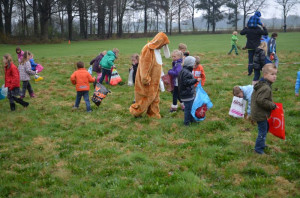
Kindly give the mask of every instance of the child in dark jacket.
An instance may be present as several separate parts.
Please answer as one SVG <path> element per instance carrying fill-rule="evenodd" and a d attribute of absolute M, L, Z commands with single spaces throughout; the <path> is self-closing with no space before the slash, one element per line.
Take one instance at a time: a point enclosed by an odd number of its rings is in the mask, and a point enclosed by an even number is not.
<path fill-rule="evenodd" d="M 181 109 L 184 110 L 184 104 L 182 103 L 178 94 L 178 75 L 182 68 L 182 62 L 183 54 L 182 52 L 178 50 L 174 50 L 172 53 L 172 58 L 173 60 L 172 65 L 172 69 L 169 70 L 168 73 L 172 78 L 172 83 L 174 87 L 173 92 L 173 102 L 170 109 L 170 112 L 174 112 L 177 111 L 178 106 L 177 105 L 177 101 L 178 99 L 181 105 Z"/>
<path fill-rule="evenodd" d="M 278 36 L 278 34 L 276 33 L 272 33 L 271 39 L 268 42 L 268 56 L 272 62 L 274 59 L 274 63 L 276 67 L 277 68 L 278 68 L 279 62 L 279 61 L 276 50 L 276 39 Z"/>
<path fill-rule="evenodd" d="M 92 111 L 90 106 L 89 95 L 89 90 L 90 88 L 89 83 L 95 82 L 95 78 L 92 77 L 84 67 L 84 63 L 82 62 L 78 62 L 77 65 L 78 70 L 76 71 L 72 74 L 70 79 L 73 85 L 76 85 L 77 94 L 75 104 L 73 108 L 76 109 L 80 108 L 79 107 L 80 101 L 83 96 L 84 99 L 86 104 L 86 108 L 87 112 L 91 112 Z"/>
<path fill-rule="evenodd" d="M 267 58 L 266 53 L 267 55 L 267 46 L 266 42 L 262 42 L 259 46 L 260 47 L 256 48 L 254 56 L 254 62 L 253 66 L 254 70 L 254 77 L 252 83 L 252 85 L 255 85 L 258 81 L 260 76 L 260 72 L 265 64 L 269 63 L 273 63 Z"/>
<path fill-rule="evenodd" d="M 29 103 L 24 101 L 20 98 L 18 98 L 20 90 L 20 78 L 18 69 L 13 63 L 12 58 L 10 54 L 5 54 L 3 57 L 3 61 L 5 69 L 5 87 L 8 87 L 8 90 L 7 97 L 9 101 L 10 105 L 11 111 L 15 111 L 15 103 L 13 102 L 16 102 L 20 104 L 24 107 L 26 107 L 30 104 Z"/>
<path fill-rule="evenodd" d="M 100 53 L 97 57 L 90 61 L 90 65 L 93 65 L 92 70 L 93 71 L 97 73 L 97 82 L 99 82 L 102 73 L 101 72 L 101 67 L 100 62 L 105 55 L 106 55 L 107 51 L 104 51 Z"/>
<path fill-rule="evenodd" d="M 184 125 L 188 126 L 191 122 L 194 122 L 193 116 L 191 114 L 191 110 L 193 103 L 194 99 L 194 95 L 195 89 L 194 84 L 200 81 L 201 79 L 202 78 L 195 79 L 192 73 L 194 67 L 196 63 L 195 58 L 191 56 L 187 56 L 184 61 L 183 66 L 183 68 L 179 74 L 178 79 L 178 87 L 180 100 L 184 102 L 185 109 L 184 110 Z"/>
<path fill-rule="evenodd" d="M 103 81 L 105 76 L 108 75 L 108 81 L 110 81 L 111 75 L 111 69 L 114 65 L 114 62 L 118 55 L 119 51 L 117 48 L 114 48 L 113 51 L 108 51 L 106 55 L 104 56 L 100 62 L 101 68 L 102 66 L 102 75 L 99 81 L 102 84 Z M 109 84 L 109 82 L 106 83 Z"/>
<path fill-rule="evenodd" d="M 271 111 L 276 108 L 276 104 L 273 102 L 271 85 L 276 81 L 277 73 L 277 69 L 274 64 L 269 63 L 264 66 L 262 70 L 263 72 L 263 77 L 255 86 L 254 84 L 254 89 L 251 98 L 251 110 L 252 120 L 257 122 L 258 126 L 258 134 L 255 145 L 255 152 L 259 154 L 264 154 L 264 148 L 266 147 L 265 142 L 267 133 L 269 128 L 267 119 L 270 117 Z"/>

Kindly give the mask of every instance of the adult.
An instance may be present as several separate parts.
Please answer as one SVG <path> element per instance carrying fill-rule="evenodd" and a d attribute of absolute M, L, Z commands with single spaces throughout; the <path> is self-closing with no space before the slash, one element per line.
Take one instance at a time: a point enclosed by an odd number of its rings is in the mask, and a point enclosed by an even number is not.
<path fill-rule="evenodd" d="M 136 102 L 129 107 L 130 113 L 136 117 L 140 117 L 145 111 L 149 117 L 161 118 L 160 114 L 159 103 L 160 99 L 159 94 L 159 87 L 161 75 L 162 65 L 162 59 L 160 53 L 160 49 L 164 46 L 164 53 L 166 58 L 170 58 L 170 53 L 168 48 L 169 40 L 166 34 L 159 32 L 149 43 L 144 46 L 141 52 L 139 65 L 137 70 L 135 82 L 135 96 Z"/>
<path fill-rule="evenodd" d="M 250 28 L 246 27 L 239 33 L 242 35 L 246 35 L 247 39 L 246 47 L 248 50 L 248 73 L 249 77 L 252 73 L 253 71 L 253 61 L 255 50 L 260 44 L 261 36 L 264 35 L 268 35 L 268 32 L 266 28 L 263 24 L 262 27 L 258 27 Z"/>

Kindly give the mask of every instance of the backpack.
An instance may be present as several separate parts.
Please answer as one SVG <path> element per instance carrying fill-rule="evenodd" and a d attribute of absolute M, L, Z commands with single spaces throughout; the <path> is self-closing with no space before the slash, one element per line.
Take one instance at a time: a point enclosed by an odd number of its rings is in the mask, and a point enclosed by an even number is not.
<path fill-rule="evenodd" d="M 95 90 L 93 95 L 91 99 L 95 104 L 97 106 L 99 106 L 104 98 L 106 97 L 109 92 L 110 94 L 110 91 L 103 85 L 99 83 L 96 83 L 95 86 Z"/>

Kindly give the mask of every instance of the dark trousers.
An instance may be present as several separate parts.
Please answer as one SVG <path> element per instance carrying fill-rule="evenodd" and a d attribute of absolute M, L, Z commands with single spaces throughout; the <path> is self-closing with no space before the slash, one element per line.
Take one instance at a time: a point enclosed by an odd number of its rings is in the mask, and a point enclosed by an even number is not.
<path fill-rule="evenodd" d="M 78 108 L 82 97 L 84 98 L 86 105 L 86 107 L 87 111 L 91 111 L 90 103 L 89 98 L 89 91 L 77 91 L 77 94 L 75 103 L 75 107 L 77 107 Z"/>
<path fill-rule="evenodd" d="M 13 102 L 16 102 L 20 104 L 25 107 L 26 107 L 30 104 L 26 102 L 19 98 L 18 99 L 19 94 L 19 90 L 20 92 L 19 88 L 15 88 L 12 90 L 8 90 L 7 97 L 10 103 L 11 110 L 14 111 L 15 109 L 15 103 Z"/>
<path fill-rule="evenodd" d="M 190 124 L 192 122 L 194 122 L 194 119 L 191 113 L 191 111 L 193 103 L 194 100 L 190 100 L 192 101 L 184 101 L 185 108 L 184 111 L 184 125 L 186 125 L 186 126 Z"/>
<path fill-rule="evenodd" d="M 179 95 L 178 86 L 174 86 L 173 93 L 173 105 L 177 105 L 177 101 L 178 99 L 181 104 L 181 101 L 179 97 Z"/>
<path fill-rule="evenodd" d="M 238 56 L 238 53 L 236 45 L 232 45 L 232 47 L 228 54 L 231 54 L 232 51 L 235 50 L 235 52 Z"/>
<path fill-rule="evenodd" d="M 253 81 L 258 81 L 260 76 L 260 69 L 254 69 L 254 76 Z"/>
<path fill-rule="evenodd" d="M 255 50 L 248 50 L 248 75 L 251 75 L 253 71 L 253 62 Z"/>
<path fill-rule="evenodd" d="M 102 68 L 102 75 L 99 81 L 102 85 L 102 81 L 103 82 L 105 76 L 107 75 L 108 76 L 108 80 L 109 80 L 107 84 L 109 84 L 111 76 L 111 70 L 110 69 L 106 69 Z"/>
<path fill-rule="evenodd" d="M 30 95 L 34 93 L 33 92 L 31 85 L 29 81 L 22 81 L 23 83 L 22 87 L 21 96 L 25 96 L 26 92 L 27 89 Z"/>
<path fill-rule="evenodd" d="M 269 121 L 265 120 L 263 121 L 257 122 L 258 126 L 258 134 L 255 145 L 255 151 L 260 154 L 263 154 L 264 152 L 266 138 L 269 127 L 268 122 Z"/>

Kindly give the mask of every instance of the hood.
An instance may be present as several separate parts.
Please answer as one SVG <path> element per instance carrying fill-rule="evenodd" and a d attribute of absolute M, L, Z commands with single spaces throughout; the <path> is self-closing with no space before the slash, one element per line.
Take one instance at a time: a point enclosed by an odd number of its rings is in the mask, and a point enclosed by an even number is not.
<path fill-rule="evenodd" d="M 164 46 L 168 44 L 169 44 L 169 40 L 166 34 L 162 32 L 160 32 L 148 43 L 148 47 L 151 49 L 160 49 Z"/>
<path fill-rule="evenodd" d="M 111 56 L 115 56 L 115 53 L 114 52 L 110 50 L 111 51 L 108 51 L 106 55 Z"/>
<path fill-rule="evenodd" d="M 270 88 L 272 83 L 267 80 L 263 78 L 261 78 L 259 82 L 254 85 L 254 90 L 256 91 L 266 84 L 270 86 Z"/>
<path fill-rule="evenodd" d="M 261 17 L 261 15 L 260 11 L 256 11 L 254 15 L 258 17 Z"/>

